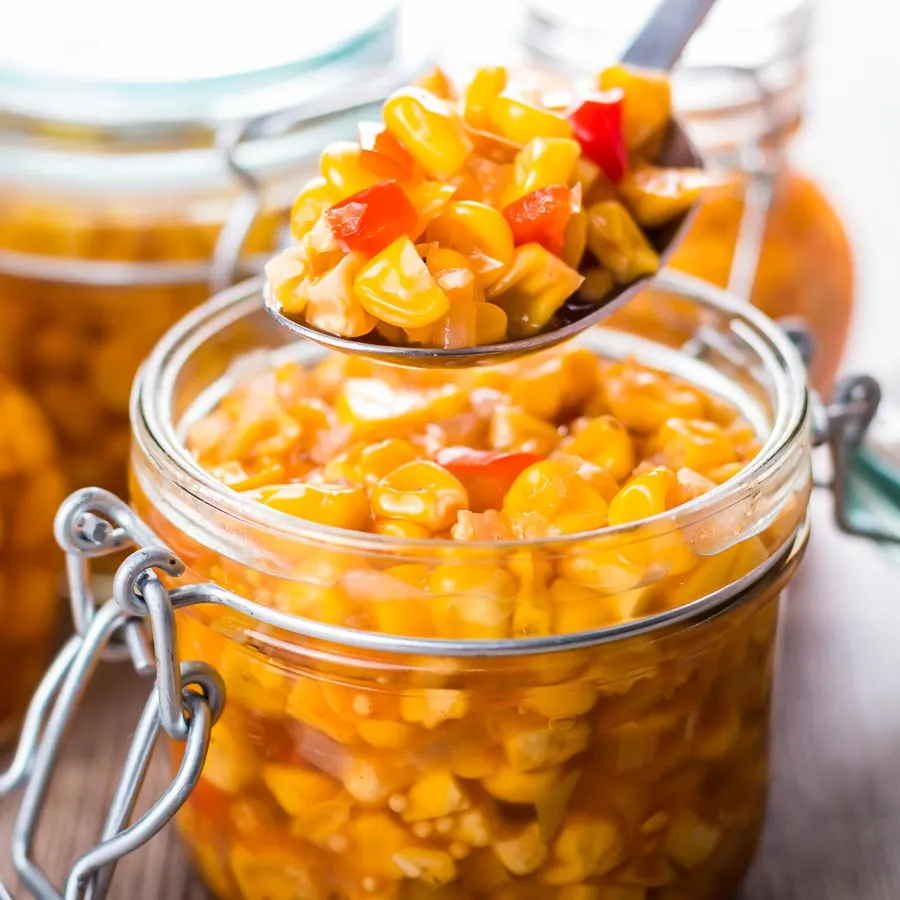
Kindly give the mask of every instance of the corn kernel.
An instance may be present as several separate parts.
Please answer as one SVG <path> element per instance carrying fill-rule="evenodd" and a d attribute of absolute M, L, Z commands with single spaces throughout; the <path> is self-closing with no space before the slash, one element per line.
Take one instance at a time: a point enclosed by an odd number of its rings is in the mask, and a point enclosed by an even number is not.
<path fill-rule="evenodd" d="M 488 345 L 498 343 L 505 339 L 508 326 L 508 317 L 503 309 L 492 303 L 477 303 L 476 308 L 476 334 L 474 342 L 476 346 Z"/>
<path fill-rule="evenodd" d="M 464 93 L 463 113 L 465 121 L 473 127 L 484 131 L 489 130 L 491 124 L 490 117 L 491 106 L 496 98 L 505 90 L 507 82 L 507 70 L 503 67 L 484 67 L 477 70 Z"/>
<path fill-rule="evenodd" d="M 203 767 L 202 778 L 224 792 L 233 794 L 254 779 L 257 762 L 254 757 L 251 748 L 231 724 L 223 719 L 218 723 L 211 733 L 208 753 Z"/>
<path fill-rule="evenodd" d="M 658 432 L 657 440 L 668 462 L 673 469 L 689 468 L 700 472 L 737 462 L 737 455 L 733 445 L 723 429 L 715 423 L 700 419 L 669 418 Z"/>
<path fill-rule="evenodd" d="M 623 129 L 629 150 L 633 151 L 644 148 L 664 133 L 670 119 L 672 105 L 670 80 L 665 73 L 639 69 L 621 64 L 604 69 L 597 78 L 598 87 L 604 91 L 620 88 L 626 94 L 623 110 Z"/>
<path fill-rule="evenodd" d="M 268 507 L 298 518 L 332 527 L 356 530 L 362 528 L 369 515 L 369 505 L 364 491 L 360 487 L 323 484 L 296 483 L 292 484 L 261 488 L 248 494 Z"/>
<path fill-rule="evenodd" d="M 422 525 L 433 531 L 439 531 L 450 527 L 456 519 L 457 512 L 468 507 L 468 498 L 465 488 L 459 480 L 444 468 L 430 461 L 414 461 L 400 466 L 379 482 L 372 493 L 371 506 L 374 513 L 380 517 L 406 519 Z"/>
<path fill-rule="evenodd" d="M 515 582 L 511 575 L 502 569 L 483 565 L 454 563 L 435 567 L 429 579 L 429 592 L 435 596 L 434 614 L 439 634 L 462 639 L 480 639 L 503 638 L 508 636 L 515 595 Z"/>
<path fill-rule="evenodd" d="M 342 832 L 350 819 L 354 804 L 352 798 L 345 792 L 335 799 L 316 803 L 314 806 L 304 805 L 292 819 L 290 830 L 292 835 L 329 848 L 333 847 L 336 839 L 339 844 L 347 841 Z"/>
<path fill-rule="evenodd" d="M 562 259 L 571 269 L 579 270 L 587 247 L 588 215 L 585 209 L 577 209 L 571 216 L 564 231 L 563 240 Z M 584 291 L 585 283 L 580 290 Z"/>
<path fill-rule="evenodd" d="M 357 731 L 362 740 L 368 744 L 378 749 L 391 750 L 402 750 L 409 745 L 414 736 L 414 730 L 408 725 L 402 722 L 366 719 L 357 724 Z M 403 629 L 402 634 L 408 634 L 413 633 L 408 627 Z"/>
<path fill-rule="evenodd" d="M 524 712 L 532 712 L 549 720 L 575 718 L 589 712 L 596 704 L 599 697 L 597 690 L 587 681 L 574 681 L 557 685 L 540 686 L 529 689 L 520 704 L 520 709 Z"/>
<path fill-rule="evenodd" d="M 617 481 L 623 480 L 630 474 L 636 463 L 633 442 L 626 428 L 615 417 L 603 416 L 585 422 L 582 427 L 577 429 L 572 437 L 561 443 L 560 450 L 578 456 L 605 470 Z"/>
<path fill-rule="evenodd" d="M 514 244 L 512 232 L 508 223 L 499 211 L 485 204 L 470 200 L 449 202 L 426 228 L 424 237 L 428 241 L 437 242 L 441 247 L 458 251 L 468 260 L 468 264 L 475 273 L 480 286 L 486 289 L 500 277 L 513 256 Z"/>
<path fill-rule="evenodd" d="M 316 177 L 308 182 L 297 195 L 292 206 L 290 223 L 291 233 L 294 240 L 299 241 L 308 233 L 320 218 L 324 212 L 341 199 L 339 192 L 323 177 Z"/>
<path fill-rule="evenodd" d="M 516 407 L 501 404 L 496 407 L 490 421 L 489 441 L 492 449 L 513 451 L 532 452 L 544 455 L 550 452 L 559 441 L 558 431 L 553 425 Z"/>
<path fill-rule="evenodd" d="M 583 277 L 562 260 L 537 243 L 529 243 L 515 248 L 508 265 L 497 280 L 486 289 L 486 298 L 504 309 L 508 318 L 508 330 L 510 338 L 517 339 L 532 336 L 543 329 L 569 297 L 577 291 L 583 282 Z"/>
<path fill-rule="evenodd" d="M 425 775 L 413 784 L 407 795 L 408 802 L 401 815 L 404 821 L 413 822 L 444 817 L 468 808 L 470 802 L 463 789 L 455 777 L 450 772 L 434 771 Z"/>
<path fill-rule="evenodd" d="M 341 745 L 355 743 L 357 735 L 354 726 L 336 715 L 323 696 L 320 684 L 308 677 L 300 677 L 296 682 L 283 706 L 283 710 L 287 715 L 324 734 Z"/>
<path fill-rule="evenodd" d="M 321 174 L 336 196 L 335 202 L 377 184 L 379 177 L 367 169 L 361 162 L 361 150 L 356 142 L 339 141 L 326 146 L 320 157 L 319 166 Z"/>
<path fill-rule="evenodd" d="M 493 847 L 495 853 L 503 864 L 512 874 L 520 876 L 528 875 L 541 867 L 548 855 L 547 847 L 541 839 L 538 823 L 534 822 L 522 827 L 512 834 L 500 840 L 495 840 Z"/>
<path fill-rule="evenodd" d="M 537 137 L 572 139 L 572 131 L 570 123 L 562 116 L 536 106 L 513 94 L 504 92 L 494 99 L 489 105 L 489 118 L 492 129 L 508 140 L 523 145 Z"/>
<path fill-rule="evenodd" d="M 259 845 L 236 844 L 232 847 L 229 858 L 231 869 L 244 900 L 326 900 L 329 891 L 325 885 L 317 880 L 310 860 L 291 845 L 280 846 L 266 842 Z"/>
<path fill-rule="evenodd" d="M 464 129 L 460 119 L 447 103 L 429 92 L 420 88 L 411 87 L 398 90 L 388 98 L 384 105 L 383 116 L 388 130 L 433 178 L 447 180 L 461 169 L 472 150 L 472 144 Z"/>
<path fill-rule="evenodd" d="M 415 724 L 420 724 L 431 730 L 447 720 L 460 719 L 464 717 L 470 706 L 468 698 L 462 691 L 446 688 L 429 688 L 405 695 L 401 701 L 401 715 L 404 721 Z"/>
<path fill-rule="evenodd" d="M 242 705 L 261 713 L 278 715 L 282 714 L 291 687 L 288 679 L 281 669 L 252 649 L 238 643 L 229 641 L 224 648 L 219 664 L 220 670 L 230 696 Z"/>
<path fill-rule="evenodd" d="M 602 875 L 614 868 L 621 862 L 625 848 L 624 837 L 615 823 L 610 820 L 585 814 L 573 814 L 565 822 L 553 846 L 555 863 L 544 872 L 544 880 L 552 884 L 573 884 L 594 876 Z"/>
<path fill-rule="evenodd" d="M 677 490 L 677 478 L 671 470 L 662 466 L 658 466 L 649 472 L 634 479 L 621 489 L 611 502 L 609 508 L 609 524 L 615 526 L 650 518 L 666 511 L 669 496 L 672 491 Z"/>
<path fill-rule="evenodd" d="M 553 767 L 526 772 L 522 772 L 510 767 L 504 767 L 481 779 L 481 783 L 488 792 L 498 800 L 518 804 L 531 804 L 537 802 L 560 781 L 562 771 L 560 767 Z"/>
<path fill-rule="evenodd" d="M 346 791 L 361 804 L 375 806 L 386 804 L 389 798 L 405 785 L 408 779 L 407 774 L 400 768 L 384 760 L 376 758 L 351 758 L 345 765 L 341 774 L 341 780 Z"/>
<path fill-rule="evenodd" d="M 420 880 L 425 884 L 431 887 L 439 887 L 453 881 L 456 876 L 456 866 L 455 861 L 451 855 L 441 850 L 421 847 L 417 848 L 411 847 L 400 850 L 394 854 L 393 861 L 403 873 L 406 878 Z"/>
<path fill-rule="evenodd" d="M 266 263 L 265 270 L 269 285 L 283 311 L 288 314 L 301 314 L 306 306 L 308 298 L 307 293 L 311 270 L 306 248 L 300 247 L 292 247 L 283 251 Z"/>
<path fill-rule="evenodd" d="M 538 137 L 528 142 L 515 157 L 512 182 L 504 196 L 504 206 L 535 190 L 556 185 L 568 185 L 573 176 L 576 164 L 580 157 L 581 149 L 577 141 L 568 138 Z"/>
<path fill-rule="evenodd" d="M 438 181 L 426 181 L 407 190 L 408 197 L 417 213 L 417 221 L 409 236 L 414 240 L 418 240 L 424 232 L 431 221 L 439 215 L 457 192 L 457 186 Z"/>
<path fill-rule="evenodd" d="M 610 272 L 617 283 L 628 284 L 644 276 L 655 273 L 659 267 L 659 256 L 623 205 L 611 200 L 593 204 L 588 210 L 588 226 L 587 245 L 604 268 Z"/>
<path fill-rule="evenodd" d="M 706 823 L 690 810 L 682 809 L 676 814 L 669 827 L 665 837 L 664 848 L 668 856 L 681 866 L 688 869 L 697 868 L 709 859 L 719 841 L 720 830 Z"/>
<path fill-rule="evenodd" d="M 590 726 L 585 722 L 576 722 L 571 728 L 565 729 L 543 727 L 514 732 L 504 738 L 503 745 L 511 767 L 521 771 L 528 771 L 550 765 L 564 762 L 586 749 L 590 738 Z"/>
<path fill-rule="evenodd" d="M 439 67 L 437 66 L 432 69 L 421 76 L 414 82 L 415 86 L 425 90 L 444 100 L 453 101 L 457 99 L 456 89 L 447 74 Z"/>
<path fill-rule="evenodd" d="M 673 169 L 641 164 L 628 172 L 619 184 L 620 192 L 634 218 L 645 228 L 657 227 L 688 211 L 699 199 L 702 192 L 713 184 L 711 177 L 699 169 Z"/>
<path fill-rule="evenodd" d="M 293 765 L 286 765 L 270 763 L 264 767 L 262 775 L 264 782 L 283 809 L 291 816 L 297 816 L 308 807 L 334 800 L 342 793 L 341 784 L 322 772 Z"/>
<path fill-rule="evenodd" d="M 358 301 L 370 315 L 389 324 L 404 328 L 418 328 L 436 322 L 449 310 L 448 297 L 438 286 L 409 237 L 403 235 L 359 268 L 353 283 L 353 290 Z"/>

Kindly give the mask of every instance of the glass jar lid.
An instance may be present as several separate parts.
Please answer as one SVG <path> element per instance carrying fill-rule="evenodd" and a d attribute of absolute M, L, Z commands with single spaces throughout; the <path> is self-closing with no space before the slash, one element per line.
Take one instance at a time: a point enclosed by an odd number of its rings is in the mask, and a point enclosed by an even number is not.
<path fill-rule="evenodd" d="M 290 7 L 277 0 L 259 0 L 251 13 L 205 2 L 160 1 L 139 20 L 131 7 L 95 0 L 61 6 L 52 0 L 19 4 L 0 32 L 0 182 L 83 188 L 87 190 L 180 187 L 185 183 L 206 187 L 229 178 L 221 147 L 241 133 L 240 165 L 262 176 L 316 155 L 324 142 L 352 134 L 361 109 L 377 102 L 423 67 L 430 53 L 426 34 L 410 35 L 407 5 L 399 0 L 357 0 L 317 6 L 314 17 L 303 5 Z M 247 122 L 266 123 L 243 132 Z"/>

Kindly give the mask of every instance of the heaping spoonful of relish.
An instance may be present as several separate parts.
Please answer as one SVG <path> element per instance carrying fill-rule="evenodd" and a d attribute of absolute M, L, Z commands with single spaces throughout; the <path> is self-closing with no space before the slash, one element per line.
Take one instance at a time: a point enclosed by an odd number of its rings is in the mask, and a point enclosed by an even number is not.
<path fill-rule="evenodd" d="M 494 363 L 557 344 L 606 318 L 646 285 L 670 255 L 701 191 L 711 183 L 672 111 L 668 71 L 715 0 L 664 0 L 618 64 L 600 72 L 586 90 L 550 91 L 537 84 L 517 83 L 503 67 L 484 67 L 460 90 L 439 70 L 392 94 L 383 105 L 383 123 L 360 123 L 357 141 L 332 143 L 321 153 L 320 174 L 301 190 L 292 208 L 291 229 L 296 243 L 267 264 L 266 306 L 283 326 L 332 349 L 407 366 L 460 367 Z"/>

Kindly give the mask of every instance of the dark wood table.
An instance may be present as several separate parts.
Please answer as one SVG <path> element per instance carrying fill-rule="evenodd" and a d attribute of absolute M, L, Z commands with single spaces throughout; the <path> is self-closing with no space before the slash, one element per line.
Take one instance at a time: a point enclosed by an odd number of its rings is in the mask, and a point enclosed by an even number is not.
<path fill-rule="evenodd" d="M 828 496 L 819 494 L 813 501 L 814 531 L 809 551 L 783 609 L 782 656 L 776 695 L 771 806 L 763 847 L 739 900 L 899 900 L 900 889 L 900 567 L 891 564 L 873 547 L 838 534 L 831 524 Z M 892 29 L 868 27 L 883 17 L 884 0 L 825 0 L 812 76 L 813 92 L 809 122 L 801 148 L 806 166 L 824 181 L 852 229 L 858 250 L 861 303 L 848 356 L 848 367 L 876 372 L 900 400 L 897 342 L 900 334 L 900 270 L 896 224 L 900 215 L 900 80 L 896 76 L 896 43 Z M 52 807 L 38 841 L 38 856 L 57 879 L 98 832 L 130 731 L 134 728 L 147 686 L 121 666 L 102 673 L 75 728 L 51 796 Z M 207 895 L 189 869 L 175 832 L 170 829 L 121 865 L 110 895 L 118 900 L 203 900 Z M 0 875 L 12 883 L 6 850 L 15 803 L 0 800 Z M 145 791 L 149 796 L 160 789 L 166 777 L 158 760 Z M 495 15 L 502 22 L 507 3 L 479 4 L 479 16 Z M 454 6 L 456 28 L 473 19 L 461 8 L 475 0 L 459 0 Z M 490 48 L 482 52 L 469 32 L 465 48 L 473 58 L 489 59 Z M 499 31 L 480 30 L 494 40 Z"/>

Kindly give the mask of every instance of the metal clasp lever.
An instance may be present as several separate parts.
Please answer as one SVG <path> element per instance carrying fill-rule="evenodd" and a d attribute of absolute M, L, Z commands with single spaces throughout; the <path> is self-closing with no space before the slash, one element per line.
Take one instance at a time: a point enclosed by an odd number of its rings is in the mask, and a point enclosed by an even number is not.
<path fill-rule="evenodd" d="M 13 832 L 13 865 L 30 894 L 39 900 L 104 900 L 118 860 L 147 842 L 172 819 L 197 784 L 208 749 L 210 732 L 224 705 L 224 685 L 215 670 L 200 662 L 179 663 L 176 650 L 174 617 L 168 592 L 156 574 L 157 569 L 180 574 L 181 563 L 163 548 L 137 550 L 117 571 L 113 597 L 97 608 L 90 585 L 89 559 L 116 552 L 126 545 L 150 543 L 154 536 L 124 503 L 107 492 L 89 488 L 70 496 L 56 516 L 56 537 L 66 554 L 75 635 L 62 648 L 42 681 L 30 705 L 13 762 L 0 776 L 0 795 L 24 788 Z M 89 682 L 100 663 L 120 660 L 129 656 L 138 674 L 157 677 L 136 729 L 98 843 L 74 863 L 61 894 L 32 857 L 35 835 L 68 728 L 80 707 Z M 163 731 L 186 745 L 182 762 L 170 785 L 142 817 L 130 822 L 159 734 Z M 150 618 L 155 665 L 149 654 L 145 618 Z M 13 900 L 7 889 L 0 883 L 0 900 Z"/>

